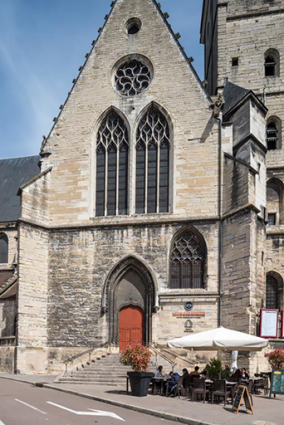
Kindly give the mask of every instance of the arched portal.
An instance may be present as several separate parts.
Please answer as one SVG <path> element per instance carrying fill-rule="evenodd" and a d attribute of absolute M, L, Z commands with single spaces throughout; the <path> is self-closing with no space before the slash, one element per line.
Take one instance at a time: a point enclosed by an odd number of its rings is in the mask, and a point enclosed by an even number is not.
<path fill-rule="evenodd" d="M 152 339 L 152 315 L 154 310 L 155 296 L 155 291 L 153 279 L 149 271 L 145 265 L 134 257 L 128 257 L 114 268 L 107 280 L 104 289 L 102 305 L 102 311 L 107 314 L 107 318 L 109 330 L 109 343 L 120 347 L 124 346 L 127 338 L 133 342 L 149 343 Z M 132 337 L 125 337 L 126 333 L 132 333 Z M 135 326 L 141 322 L 141 326 Z M 138 337 L 139 341 L 135 341 Z"/>

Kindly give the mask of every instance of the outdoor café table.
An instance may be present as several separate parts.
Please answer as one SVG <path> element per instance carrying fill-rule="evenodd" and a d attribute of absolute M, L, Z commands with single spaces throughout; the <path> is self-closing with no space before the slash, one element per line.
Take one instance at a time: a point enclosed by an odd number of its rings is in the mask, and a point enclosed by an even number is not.
<path fill-rule="evenodd" d="M 153 377 L 152 379 L 151 377 L 152 387 L 152 393 L 153 395 L 156 388 L 157 390 L 157 384 L 159 384 L 160 388 L 160 392 L 162 396 L 163 394 L 164 386 L 164 382 L 166 382 L 168 381 L 168 377 Z"/>

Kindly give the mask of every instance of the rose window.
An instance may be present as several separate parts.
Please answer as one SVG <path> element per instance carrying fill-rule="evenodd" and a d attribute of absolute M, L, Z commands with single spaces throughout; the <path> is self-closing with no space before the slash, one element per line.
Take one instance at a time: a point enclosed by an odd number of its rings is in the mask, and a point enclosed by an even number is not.
<path fill-rule="evenodd" d="M 121 95 L 126 96 L 131 96 L 136 95 L 144 91 L 148 88 L 151 81 L 151 72 L 148 66 L 141 62 L 136 60 L 132 60 L 128 62 L 121 65 L 117 70 L 115 76 L 115 85 L 117 90 Z"/>

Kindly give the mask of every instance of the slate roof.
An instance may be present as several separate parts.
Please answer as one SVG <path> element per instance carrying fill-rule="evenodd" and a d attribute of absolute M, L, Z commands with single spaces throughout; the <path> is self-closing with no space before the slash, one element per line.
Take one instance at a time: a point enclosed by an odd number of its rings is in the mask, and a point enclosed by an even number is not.
<path fill-rule="evenodd" d="M 18 220 L 20 213 L 20 198 L 17 194 L 19 187 L 41 172 L 38 165 L 40 158 L 39 156 L 30 156 L 28 157 L 24 157 L 4 159 L 0 159 L 0 222 L 11 222 Z"/>
<path fill-rule="evenodd" d="M 236 104 L 240 102 L 240 100 L 246 96 L 250 91 L 250 90 L 244 88 L 227 81 L 225 85 L 223 95 L 225 103 L 224 106 L 223 110 L 223 114 L 226 115 L 229 110 L 233 108 Z"/>
<path fill-rule="evenodd" d="M 13 274 L 13 272 L 11 271 L 0 271 L 0 299 L 4 299 L 12 297 L 16 295 L 17 291 L 17 275 Z"/>

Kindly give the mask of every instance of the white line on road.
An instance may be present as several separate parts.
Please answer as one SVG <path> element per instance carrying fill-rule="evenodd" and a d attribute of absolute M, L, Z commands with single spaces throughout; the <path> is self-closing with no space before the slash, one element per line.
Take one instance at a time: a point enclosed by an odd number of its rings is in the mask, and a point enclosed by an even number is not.
<path fill-rule="evenodd" d="M 1 420 L 0 421 L 0 425 L 5 425 Z"/>
<path fill-rule="evenodd" d="M 31 408 L 32 409 L 37 411 L 45 415 L 47 413 L 43 411 L 42 411 L 39 409 L 20 400 L 19 399 L 15 399 L 15 401 L 17 401 Z"/>
<path fill-rule="evenodd" d="M 115 418 L 119 420 L 124 421 L 124 419 L 123 419 L 114 413 L 113 412 L 109 412 L 91 409 L 88 409 L 93 411 L 91 412 L 89 412 L 75 411 L 66 407 L 48 401 L 47 403 L 62 409 L 70 412 L 77 415 L 84 416 L 106 416 Z"/>

